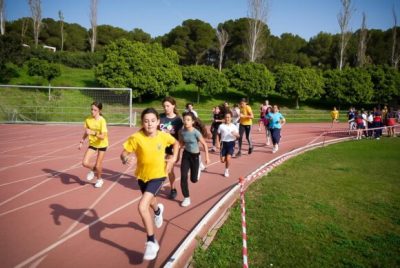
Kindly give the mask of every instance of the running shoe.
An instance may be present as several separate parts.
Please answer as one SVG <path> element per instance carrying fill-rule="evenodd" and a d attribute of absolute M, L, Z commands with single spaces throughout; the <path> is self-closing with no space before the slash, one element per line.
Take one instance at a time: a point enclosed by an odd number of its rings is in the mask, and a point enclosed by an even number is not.
<path fill-rule="evenodd" d="M 177 195 L 177 190 L 175 189 L 171 189 L 171 191 L 169 195 L 169 199 L 175 199 Z"/>
<path fill-rule="evenodd" d="M 97 180 L 94 186 L 96 188 L 101 188 L 104 182 L 103 179 L 102 180 L 101 178 Z"/>
<path fill-rule="evenodd" d="M 182 207 L 186 207 L 190 205 L 191 203 L 190 197 L 185 197 L 187 198 L 184 198 L 181 204 Z"/>
<path fill-rule="evenodd" d="M 149 241 L 146 242 L 145 247 L 145 251 L 143 259 L 146 260 L 152 260 L 156 258 L 159 250 L 159 245 L 156 239 L 155 242 Z"/>
<path fill-rule="evenodd" d="M 95 176 L 95 174 L 92 170 L 90 171 L 89 171 L 86 178 L 88 181 L 92 180 Z"/>
<path fill-rule="evenodd" d="M 224 175 L 225 177 L 229 177 L 229 170 L 227 169 L 225 169 Z"/>
<path fill-rule="evenodd" d="M 249 147 L 248 152 L 248 154 L 251 154 L 253 151 L 253 147 Z"/>
<path fill-rule="evenodd" d="M 158 207 L 160 210 L 160 211 L 159 215 L 154 215 L 154 222 L 156 227 L 159 228 L 161 227 L 163 223 L 163 219 L 164 205 L 159 203 L 158 206 Z"/>

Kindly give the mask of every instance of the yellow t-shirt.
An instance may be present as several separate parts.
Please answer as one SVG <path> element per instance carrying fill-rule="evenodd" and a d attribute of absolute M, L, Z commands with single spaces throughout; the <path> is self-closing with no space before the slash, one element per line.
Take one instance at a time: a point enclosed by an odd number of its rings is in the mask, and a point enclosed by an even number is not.
<path fill-rule="evenodd" d="M 252 110 L 250 106 L 248 105 L 247 104 L 244 108 L 240 107 L 240 113 L 245 115 L 246 116 L 250 114 L 252 114 Z M 243 125 L 252 125 L 252 119 L 250 118 L 240 118 L 240 124 Z"/>
<path fill-rule="evenodd" d="M 135 152 L 137 159 L 137 167 L 135 172 L 135 176 L 139 179 L 145 182 L 154 179 L 162 178 L 167 176 L 166 171 L 165 152 L 165 148 L 175 143 L 175 139 L 172 135 L 165 133 L 161 131 L 157 131 L 156 136 L 152 137 L 148 136 L 141 130 L 130 136 L 127 140 L 123 145 L 125 150 L 130 153 Z"/>
<path fill-rule="evenodd" d="M 334 111 L 336 110 L 332 110 L 331 113 L 332 120 L 333 119 L 338 119 L 339 115 L 339 111 L 338 110 Z"/>
<path fill-rule="evenodd" d="M 89 145 L 94 147 L 97 148 L 101 148 L 108 147 L 109 142 L 108 141 L 108 133 L 106 120 L 101 116 L 97 121 L 93 116 L 89 116 L 85 121 L 85 128 L 89 129 L 93 131 L 98 132 L 105 135 L 104 139 L 100 139 L 98 138 L 94 135 L 89 135 Z"/>

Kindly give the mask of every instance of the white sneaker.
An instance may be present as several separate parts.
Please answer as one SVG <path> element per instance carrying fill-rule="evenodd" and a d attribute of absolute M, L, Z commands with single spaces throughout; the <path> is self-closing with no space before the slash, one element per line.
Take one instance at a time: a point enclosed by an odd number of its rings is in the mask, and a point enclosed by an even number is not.
<path fill-rule="evenodd" d="M 163 223 L 163 219 L 164 205 L 160 203 L 159 202 L 158 207 L 160 210 L 160 214 L 158 215 L 154 215 L 154 222 L 156 227 L 159 228 L 161 227 Z"/>
<path fill-rule="evenodd" d="M 101 188 L 104 182 L 103 179 L 102 180 L 101 178 L 97 180 L 94 186 L 96 188 Z"/>
<path fill-rule="evenodd" d="M 224 175 L 225 177 L 229 177 L 229 170 L 227 169 L 225 169 Z"/>
<path fill-rule="evenodd" d="M 276 153 L 277 151 L 276 147 L 274 146 L 272 150 L 272 153 Z"/>
<path fill-rule="evenodd" d="M 149 241 L 146 242 L 145 247 L 145 252 L 143 258 L 145 260 L 152 260 L 156 258 L 159 250 L 159 245 L 157 241 L 155 239 L 155 242 Z"/>
<path fill-rule="evenodd" d="M 95 174 L 92 170 L 90 171 L 89 171 L 86 178 L 88 181 L 92 180 L 95 176 Z"/>
<path fill-rule="evenodd" d="M 191 203 L 190 197 L 185 197 L 187 198 L 184 198 L 181 204 L 182 207 L 186 207 L 190 205 Z"/>
<path fill-rule="evenodd" d="M 201 171 L 204 171 L 206 168 L 204 164 L 200 161 L 200 167 L 199 167 Z"/>

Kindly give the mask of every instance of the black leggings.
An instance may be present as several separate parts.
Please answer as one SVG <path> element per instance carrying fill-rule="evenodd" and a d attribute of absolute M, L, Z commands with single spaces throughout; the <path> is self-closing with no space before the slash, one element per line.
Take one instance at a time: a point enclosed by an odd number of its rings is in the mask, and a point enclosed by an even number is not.
<path fill-rule="evenodd" d="M 281 133 L 281 129 L 275 128 L 270 129 L 271 131 L 271 133 L 273 145 L 279 144 L 281 136 L 280 131 Z"/>
<path fill-rule="evenodd" d="M 238 148 L 239 152 L 241 151 L 243 135 L 245 131 L 246 134 L 246 138 L 248 142 L 249 146 L 249 148 L 251 148 L 253 147 L 250 135 L 251 129 L 251 125 L 241 125 L 240 123 L 239 130 L 239 135 L 240 135 L 239 139 Z"/>
<path fill-rule="evenodd" d="M 180 181 L 182 193 L 185 198 L 190 196 L 189 195 L 188 178 L 188 173 L 190 169 L 190 179 L 192 183 L 196 183 L 198 180 L 199 175 L 200 153 L 191 153 L 185 150 L 183 152 L 181 164 L 181 183 Z"/>

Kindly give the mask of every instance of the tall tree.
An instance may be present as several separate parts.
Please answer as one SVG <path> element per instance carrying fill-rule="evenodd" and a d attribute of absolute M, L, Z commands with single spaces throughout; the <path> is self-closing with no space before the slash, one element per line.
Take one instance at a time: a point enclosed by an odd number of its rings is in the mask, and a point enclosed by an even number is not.
<path fill-rule="evenodd" d="M 59 10 L 58 15 L 59 15 L 60 23 L 61 40 L 61 51 L 63 51 L 64 43 L 64 18 L 63 14 L 61 10 Z"/>
<path fill-rule="evenodd" d="M 342 9 L 341 11 L 338 15 L 338 21 L 340 28 L 340 37 L 339 66 L 339 70 L 342 70 L 344 63 L 345 53 L 346 47 L 351 36 L 351 33 L 349 29 L 349 24 L 353 11 L 352 7 L 351 6 L 351 0 L 341 0 L 342 5 Z"/>
<path fill-rule="evenodd" d="M 363 15 L 361 28 L 359 32 L 359 42 L 357 54 L 357 63 L 358 67 L 362 67 L 364 66 L 366 62 L 366 58 L 367 42 L 368 31 L 366 27 L 366 16 L 364 12 L 363 11 Z"/>
<path fill-rule="evenodd" d="M 393 30 L 393 39 L 392 48 L 391 61 L 392 65 L 396 70 L 398 67 L 398 63 L 400 59 L 400 56 L 398 52 L 397 45 L 397 17 L 394 6 L 392 10 L 393 14 L 394 23 Z"/>
<path fill-rule="evenodd" d="M 248 0 L 249 24 L 247 45 L 249 61 L 254 62 L 263 55 L 267 44 L 263 41 L 262 36 L 265 34 L 264 29 L 264 24 L 267 24 L 268 12 L 268 0 Z"/>
<path fill-rule="evenodd" d="M 4 35 L 5 33 L 5 19 L 6 21 L 5 14 L 5 9 L 4 0 L 0 0 L 0 31 L 1 35 Z"/>
<path fill-rule="evenodd" d="M 89 39 L 91 47 L 91 52 L 93 53 L 95 49 L 97 38 L 97 12 L 98 0 L 91 0 L 90 11 L 90 15 L 91 31 L 91 35 Z"/>
<path fill-rule="evenodd" d="M 227 31 L 223 28 L 222 27 L 218 27 L 216 32 L 219 45 L 219 69 L 220 73 L 222 69 L 222 65 L 224 54 L 224 50 L 229 40 L 229 35 Z"/>
<path fill-rule="evenodd" d="M 33 28 L 35 47 L 39 46 L 38 45 L 38 41 L 42 23 L 42 19 L 41 0 L 28 0 L 28 1 L 31 11 L 33 23 Z"/>

